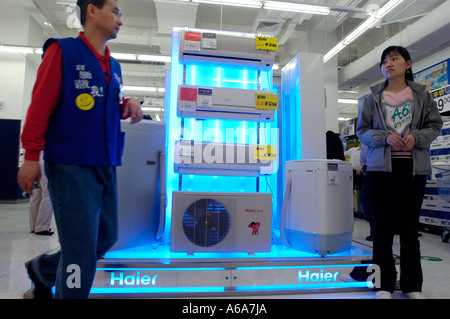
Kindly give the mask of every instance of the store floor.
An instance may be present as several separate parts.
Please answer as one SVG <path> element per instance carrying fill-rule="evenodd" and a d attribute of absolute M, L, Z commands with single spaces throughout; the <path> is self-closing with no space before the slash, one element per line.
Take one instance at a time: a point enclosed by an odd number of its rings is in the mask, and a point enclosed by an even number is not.
<path fill-rule="evenodd" d="M 28 203 L 10 204 L 0 204 L 0 299 L 22 299 L 24 293 L 30 289 L 30 281 L 24 268 L 24 262 L 42 253 L 58 247 L 57 233 L 51 236 L 41 236 L 29 233 L 28 227 Z M 423 294 L 430 299 L 450 299 L 450 243 L 443 243 L 439 235 L 422 232 L 420 239 L 423 259 L 422 264 L 424 277 Z M 375 294 L 371 291 L 367 292 L 358 292 L 323 294 L 302 294 L 294 295 L 254 296 L 260 298 L 374 298 Z M 356 218 L 353 240 L 369 246 L 372 244 L 364 239 L 368 234 L 368 223 L 361 219 Z M 394 253 L 399 254 L 398 238 L 396 238 L 394 246 Z M 401 292 L 396 291 L 393 298 L 403 298 Z M 57 230 L 53 220 L 52 229 Z"/>

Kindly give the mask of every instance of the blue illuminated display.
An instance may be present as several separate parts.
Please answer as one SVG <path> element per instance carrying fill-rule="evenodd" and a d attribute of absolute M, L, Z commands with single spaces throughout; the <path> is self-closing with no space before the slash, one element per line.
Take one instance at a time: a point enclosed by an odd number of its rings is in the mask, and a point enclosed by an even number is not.
<path fill-rule="evenodd" d="M 271 129 L 278 129 L 277 111 L 273 122 L 260 123 L 259 127 L 257 122 L 238 120 L 230 120 L 183 118 L 177 117 L 177 108 L 178 86 L 182 84 L 189 85 L 198 85 L 210 87 L 217 87 L 273 91 L 272 70 L 259 70 L 255 68 L 205 63 L 200 62 L 183 65 L 179 63 L 180 31 L 174 30 L 172 36 L 172 49 L 170 79 L 170 90 L 166 90 L 167 94 L 164 118 L 166 125 L 166 193 L 167 197 L 166 218 L 166 225 L 171 225 L 172 197 L 172 192 L 181 190 L 186 191 L 242 192 L 255 192 L 259 190 L 272 193 L 274 211 L 276 209 L 277 189 L 277 174 L 257 179 L 256 177 L 224 176 L 189 175 L 179 175 L 174 169 L 174 146 L 177 141 L 184 140 L 224 143 L 258 144 L 278 146 L 278 131 L 272 133 Z M 167 244 L 170 240 L 170 227 L 166 227 L 164 239 Z M 269 132 L 264 136 L 257 134 L 259 128 Z M 239 134 L 227 134 L 230 132 Z"/>
<path fill-rule="evenodd" d="M 236 291 L 270 291 L 293 290 L 299 290 L 316 289 L 339 288 L 368 288 L 368 282 L 335 282 L 333 283 L 329 283 L 325 284 L 321 283 L 305 284 L 300 285 L 296 284 L 284 285 L 275 285 L 253 286 L 240 286 L 236 287 Z"/>
<path fill-rule="evenodd" d="M 166 91 L 164 119 L 166 126 L 166 225 L 162 244 L 156 247 L 143 246 L 108 252 L 105 258 L 132 259 L 153 259 L 161 266 L 144 268 L 108 267 L 96 269 L 105 273 L 107 287 L 94 286 L 91 290 L 91 294 L 188 293 L 217 293 L 235 291 L 270 291 L 368 287 L 371 283 L 363 282 L 340 282 L 338 278 L 342 268 L 367 267 L 371 264 L 353 264 L 305 266 L 276 266 L 276 261 L 270 264 L 275 266 L 258 266 L 229 268 L 217 267 L 195 267 L 195 263 L 190 267 L 176 267 L 177 263 L 184 266 L 191 262 L 224 262 L 228 263 L 252 261 L 252 266 L 265 259 L 270 261 L 283 260 L 287 258 L 315 258 L 317 254 L 290 249 L 281 244 L 273 244 L 270 252 L 256 252 L 252 254 L 240 252 L 196 252 L 195 255 L 170 251 L 172 200 L 172 191 L 235 192 L 265 192 L 272 193 L 273 207 L 272 228 L 278 227 L 277 213 L 283 201 L 284 173 L 284 161 L 302 158 L 299 68 L 295 62 L 284 81 L 282 90 L 272 84 L 272 70 L 260 70 L 244 67 L 240 68 L 224 65 L 194 63 L 183 65 L 178 62 L 180 31 L 174 31 L 172 38 L 172 58 L 170 74 L 170 83 Z M 181 176 L 174 170 L 174 146 L 179 140 L 200 142 L 256 144 L 277 146 L 280 169 L 273 174 L 256 177 L 192 175 L 186 174 Z M 182 84 L 195 86 L 236 88 L 241 89 L 280 91 L 282 98 L 280 110 L 275 113 L 275 119 L 270 122 L 260 122 L 240 120 L 181 118 L 177 115 L 178 86 Z M 275 272 L 285 270 L 288 275 L 285 281 L 277 282 L 278 278 L 274 275 L 273 285 L 266 285 L 267 282 L 255 280 L 255 285 L 247 285 L 249 281 L 244 278 L 241 282 L 233 280 L 218 282 L 216 277 L 210 287 L 201 287 L 204 282 L 194 283 L 200 287 L 186 287 L 183 282 L 168 281 L 176 276 L 187 276 L 194 274 L 202 276 L 200 272 L 217 271 L 214 275 L 231 278 L 234 272 L 243 272 L 251 277 L 253 272 L 266 270 Z M 329 257 L 372 256 L 360 248 L 353 247 L 348 251 L 334 254 Z M 258 136 L 258 130 L 265 130 L 266 134 Z M 179 283 L 180 287 L 171 287 Z M 163 264 L 169 265 L 166 269 Z M 175 274 L 169 272 L 181 272 Z"/>

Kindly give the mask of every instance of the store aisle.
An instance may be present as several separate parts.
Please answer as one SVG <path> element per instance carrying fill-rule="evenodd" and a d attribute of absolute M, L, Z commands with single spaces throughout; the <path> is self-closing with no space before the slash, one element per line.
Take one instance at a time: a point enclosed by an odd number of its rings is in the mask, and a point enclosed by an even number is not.
<path fill-rule="evenodd" d="M 24 268 L 24 262 L 40 254 L 58 247 L 58 241 L 56 233 L 52 236 L 40 236 L 29 233 L 28 228 L 28 202 L 18 204 L 0 204 L 0 299 L 23 299 L 23 293 L 30 289 L 30 282 Z M 450 243 L 442 243 L 440 236 L 423 232 L 420 238 L 423 258 L 422 263 L 424 278 L 423 292 L 426 297 L 432 299 L 450 299 Z M 370 292 L 350 293 L 314 294 L 310 295 L 305 294 L 293 295 L 266 296 L 262 298 L 374 298 L 374 293 Z M 363 244 L 372 245 L 364 239 L 368 233 L 368 225 L 366 221 L 359 219 L 355 219 L 354 240 Z M 394 254 L 399 252 L 398 237 L 395 239 Z M 404 298 L 397 290 L 394 294 L 394 298 Z M 56 230 L 53 220 L 52 228 Z"/>

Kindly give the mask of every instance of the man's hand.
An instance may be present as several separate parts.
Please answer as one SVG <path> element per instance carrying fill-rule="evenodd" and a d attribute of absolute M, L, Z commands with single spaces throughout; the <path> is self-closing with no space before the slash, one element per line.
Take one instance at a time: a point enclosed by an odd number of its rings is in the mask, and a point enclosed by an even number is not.
<path fill-rule="evenodd" d="M 20 168 L 18 174 L 18 182 L 21 188 L 31 196 L 33 191 L 33 186 L 35 182 L 40 180 L 41 176 L 41 171 L 39 161 L 35 161 L 25 160 L 23 164 Z"/>
<path fill-rule="evenodd" d="M 142 113 L 140 101 L 134 98 L 130 98 L 124 108 L 123 113 L 123 118 L 127 118 L 130 117 L 131 119 L 131 123 L 133 124 L 138 122 L 142 120 L 143 118 L 143 113 Z"/>

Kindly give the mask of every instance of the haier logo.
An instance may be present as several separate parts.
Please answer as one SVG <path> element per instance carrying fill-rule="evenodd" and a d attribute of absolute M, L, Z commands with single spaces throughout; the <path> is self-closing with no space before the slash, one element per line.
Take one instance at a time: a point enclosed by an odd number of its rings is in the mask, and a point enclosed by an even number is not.
<path fill-rule="evenodd" d="M 125 276 L 123 272 L 119 272 L 116 276 L 116 272 L 112 272 L 111 274 L 110 281 L 111 286 L 116 286 L 114 285 L 121 286 L 125 285 L 128 286 L 146 286 L 150 285 L 154 286 L 156 284 L 156 280 L 158 277 L 158 275 L 154 275 L 153 277 L 146 275 L 141 276 L 139 271 L 135 274 L 137 275 L 129 275 Z"/>
<path fill-rule="evenodd" d="M 337 277 L 339 273 L 340 272 L 326 272 L 322 269 L 321 268 L 320 272 L 311 272 L 307 269 L 304 273 L 301 269 L 298 273 L 298 277 L 299 283 L 310 283 L 310 282 L 314 283 L 333 282 L 337 282 Z"/>

